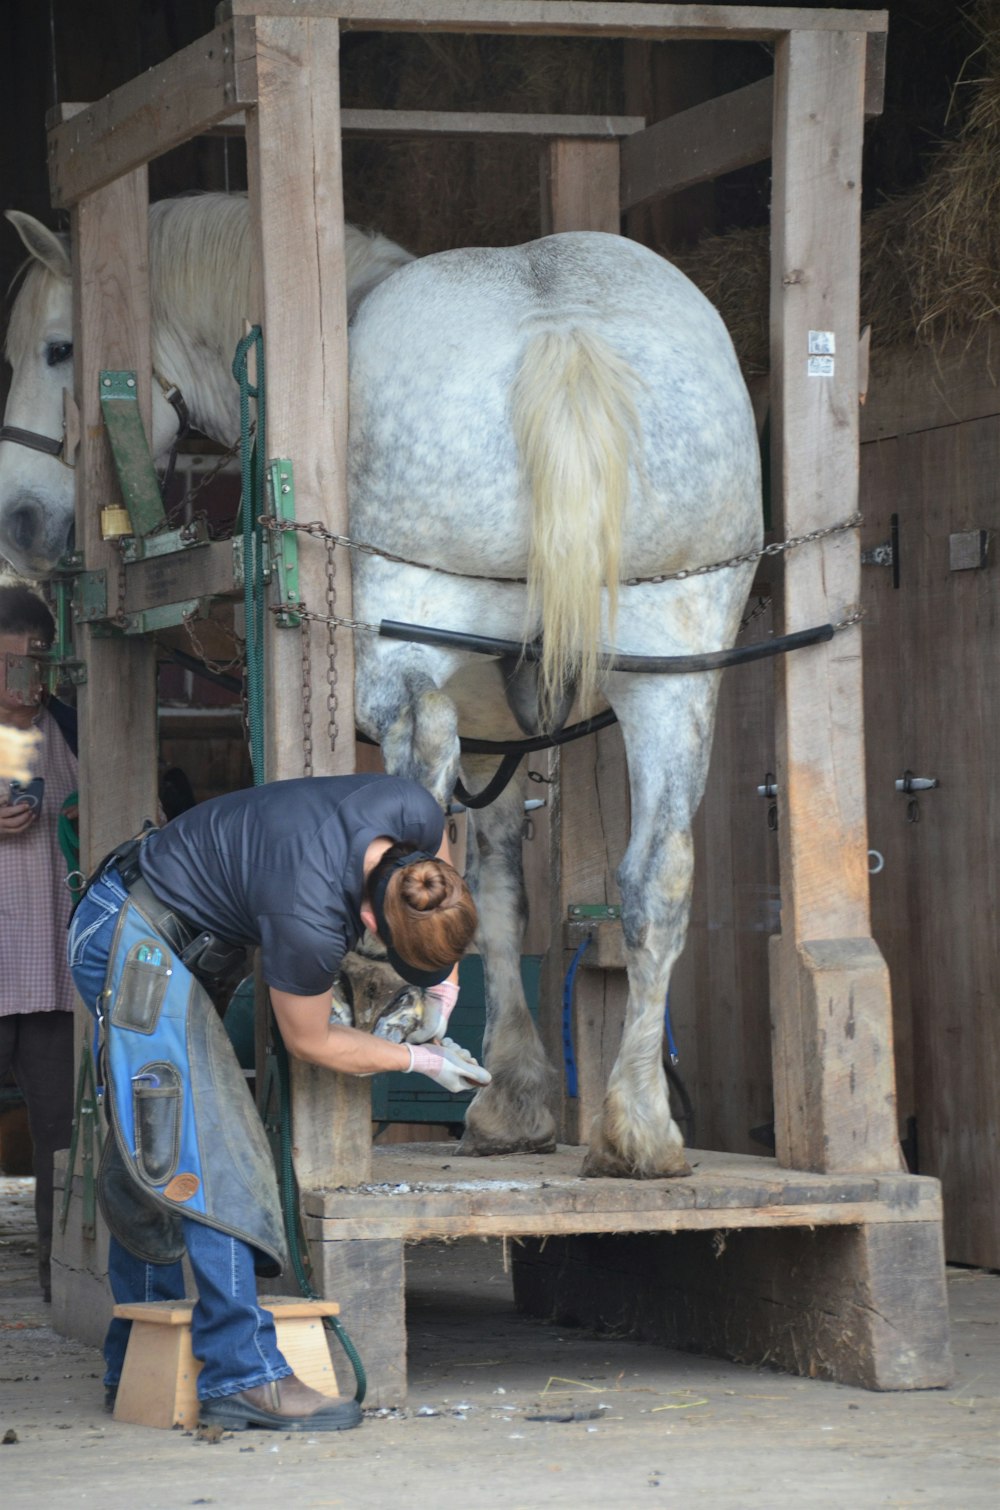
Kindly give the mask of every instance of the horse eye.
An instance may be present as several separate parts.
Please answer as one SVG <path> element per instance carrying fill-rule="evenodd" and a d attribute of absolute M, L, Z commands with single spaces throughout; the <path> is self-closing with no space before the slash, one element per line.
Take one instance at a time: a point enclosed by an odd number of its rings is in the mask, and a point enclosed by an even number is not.
<path fill-rule="evenodd" d="M 45 358 L 48 366 L 53 367 L 67 361 L 72 357 L 73 351 L 72 343 L 66 342 L 49 343 L 46 348 Z"/>

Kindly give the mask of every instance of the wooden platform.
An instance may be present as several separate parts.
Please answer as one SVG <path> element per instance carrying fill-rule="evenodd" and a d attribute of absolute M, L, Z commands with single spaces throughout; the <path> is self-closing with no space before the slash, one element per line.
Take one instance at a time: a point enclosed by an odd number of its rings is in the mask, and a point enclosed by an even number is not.
<path fill-rule="evenodd" d="M 355 1187 L 305 1193 L 305 1229 L 324 1292 L 341 1300 L 344 1322 L 363 1355 L 374 1403 L 400 1403 L 406 1392 L 404 1245 L 424 1238 L 514 1237 L 514 1297 L 520 1310 L 556 1321 L 631 1331 L 636 1337 L 876 1388 L 940 1387 L 951 1380 L 938 1181 L 907 1175 L 836 1175 L 782 1170 L 769 1158 L 690 1151 L 691 1178 L 638 1182 L 580 1177 L 584 1149 L 561 1146 L 555 1154 L 468 1159 L 439 1143 L 375 1148 L 372 1182 Z"/>

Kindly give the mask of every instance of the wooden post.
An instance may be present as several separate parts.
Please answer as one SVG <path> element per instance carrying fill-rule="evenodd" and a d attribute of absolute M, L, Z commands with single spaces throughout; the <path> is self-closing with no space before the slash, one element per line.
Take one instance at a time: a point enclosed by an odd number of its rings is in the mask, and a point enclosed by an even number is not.
<path fill-rule="evenodd" d="M 771 946 L 777 1158 L 785 1166 L 827 1171 L 872 1171 L 899 1168 L 895 1115 L 890 989 L 886 965 L 870 935 L 860 630 L 856 624 L 825 645 L 786 656 L 777 662 L 777 763 L 783 931 Z M 791 32 L 776 47 L 771 300 L 775 479 L 779 480 L 785 533 L 794 536 L 841 521 L 857 509 L 860 184 L 865 65 L 865 36 L 832 32 Z M 785 558 L 783 631 L 843 620 L 856 610 L 861 590 L 857 530 L 791 550 Z"/>
<path fill-rule="evenodd" d="M 75 395 L 82 423 L 76 473 L 76 539 L 88 571 L 106 571 L 109 608 L 115 609 L 122 563 L 115 549 L 100 538 L 100 509 L 121 497 L 100 410 L 99 370 L 126 369 L 137 372 L 140 408 L 148 435 L 151 412 L 147 171 L 141 167 L 83 199 L 72 209 Z M 80 652 L 87 662 L 88 677 L 79 694 L 81 868 L 88 872 L 103 854 L 158 813 L 155 659 L 152 642 L 144 637 L 111 637 L 79 625 Z"/>
<path fill-rule="evenodd" d="M 336 19 L 256 19 L 257 106 L 247 112 L 248 179 L 259 274 L 259 318 L 263 329 L 268 390 L 267 457 L 292 459 L 298 519 L 320 521 L 332 531 L 347 533 L 346 462 L 348 380 L 339 86 L 339 31 Z M 337 630 L 331 643 L 325 625 L 310 624 L 306 631 L 277 628 L 268 614 L 266 653 L 267 778 L 300 777 L 304 772 L 305 672 L 311 685 L 312 765 L 317 776 L 354 771 L 353 647 L 350 631 Z M 295 1166 L 302 1188 L 360 1183 L 369 1178 L 371 1141 L 369 1081 L 338 1075 L 292 1060 Z M 301 595 L 310 610 L 349 616 L 351 605 L 350 561 L 339 550 L 332 606 L 325 545 L 309 536 L 299 536 Z M 336 746 L 331 748 L 330 723 L 336 720 Z"/>
<path fill-rule="evenodd" d="M 551 936 L 542 976 L 543 1035 L 549 1055 L 560 1069 L 562 1138 L 573 1143 L 587 1142 L 592 1121 L 601 1111 L 607 1078 L 617 1052 L 627 997 L 627 979 L 623 970 L 580 968 L 576 975 L 571 1029 L 577 1075 L 577 1096 L 566 1095 L 560 1011 L 563 978 L 571 956 L 563 943 L 569 903 L 604 904 L 620 900 L 613 876 L 628 840 L 629 813 L 624 751 L 620 730 L 614 727 L 553 753 L 549 805 L 552 876 Z M 558 139 L 544 146 L 541 156 L 541 222 L 544 235 L 577 229 L 619 233 L 619 143 Z"/>

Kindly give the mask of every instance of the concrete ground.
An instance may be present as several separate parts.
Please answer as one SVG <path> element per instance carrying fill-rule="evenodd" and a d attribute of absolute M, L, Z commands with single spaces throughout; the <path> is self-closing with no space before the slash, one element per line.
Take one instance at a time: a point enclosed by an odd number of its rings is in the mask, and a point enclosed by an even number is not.
<path fill-rule="evenodd" d="M 953 1269 L 948 1282 L 958 1380 L 949 1390 L 883 1395 L 542 1325 L 514 1313 L 500 1242 L 425 1243 L 410 1250 L 408 1291 L 411 1398 L 406 1410 L 372 1413 L 358 1430 L 336 1435 L 241 1433 L 211 1443 L 195 1434 L 118 1425 L 103 1412 L 100 1354 L 52 1332 L 35 1282 L 30 1179 L 0 1179 L 0 1501 L 6 1510 L 92 1504 L 103 1510 L 165 1510 L 194 1505 L 372 1510 L 538 1510 L 538 1506 L 703 1506 L 727 1510 L 781 1510 L 785 1507 L 919 1507 L 923 1510 L 996 1510 L 1000 1495 L 1000 1274 Z M 342 1389 L 352 1388 L 350 1370 L 333 1345 Z"/>

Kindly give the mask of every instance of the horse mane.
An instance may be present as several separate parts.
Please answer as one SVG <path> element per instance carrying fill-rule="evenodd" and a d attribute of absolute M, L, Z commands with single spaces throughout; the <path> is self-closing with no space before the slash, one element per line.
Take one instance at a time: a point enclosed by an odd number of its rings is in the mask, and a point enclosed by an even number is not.
<path fill-rule="evenodd" d="M 231 439 L 229 419 L 234 397 L 230 365 L 251 308 L 252 242 L 248 199 L 244 194 L 202 193 L 159 201 L 150 206 L 150 264 L 155 366 L 166 378 L 190 384 L 199 426 L 220 439 Z M 368 234 L 345 224 L 345 250 L 348 314 L 350 318 L 365 295 L 398 268 L 412 259 L 411 254 L 379 234 Z"/>
<path fill-rule="evenodd" d="M 161 375 L 181 385 L 199 427 L 218 440 L 231 441 L 237 400 L 230 365 L 251 309 L 252 245 L 248 199 L 245 194 L 203 193 L 162 200 L 149 206 L 149 247 L 154 366 Z M 348 315 L 352 316 L 366 293 L 411 259 L 411 254 L 383 236 L 344 225 Z M 49 292 L 58 275 L 31 257 L 23 281 L 12 304 L 5 344 L 6 356 L 14 367 L 23 358 L 42 325 Z"/>

